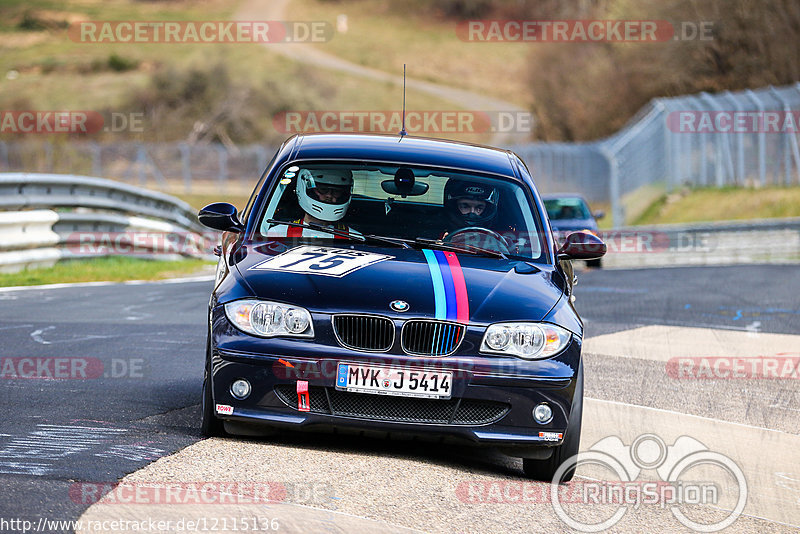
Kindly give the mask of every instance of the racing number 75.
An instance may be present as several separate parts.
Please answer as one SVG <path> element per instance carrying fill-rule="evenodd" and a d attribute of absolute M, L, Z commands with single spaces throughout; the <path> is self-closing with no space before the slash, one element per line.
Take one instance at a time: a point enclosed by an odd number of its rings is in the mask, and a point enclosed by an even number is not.
<path fill-rule="evenodd" d="M 352 259 L 352 256 L 340 255 L 334 255 L 328 258 L 327 258 L 309 266 L 310 269 L 319 270 L 323 270 L 336 267 L 342 264 L 346 260 Z"/>
<path fill-rule="evenodd" d="M 309 269 L 318 270 L 323 270 L 333 268 L 342 264 L 346 260 L 352 259 L 352 256 L 342 255 L 334 255 L 319 261 L 319 262 L 308 266 Z M 309 252 L 302 254 L 303 258 L 286 265 L 281 266 L 282 268 L 286 268 L 298 265 L 327 255 L 323 252 L 319 253 Z"/>

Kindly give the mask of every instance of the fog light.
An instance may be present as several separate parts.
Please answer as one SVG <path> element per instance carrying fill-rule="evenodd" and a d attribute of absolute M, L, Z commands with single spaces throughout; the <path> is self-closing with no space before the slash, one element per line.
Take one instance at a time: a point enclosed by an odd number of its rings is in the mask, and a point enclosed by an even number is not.
<path fill-rule="evenodd" d="M 536 406 L 533 411 L 533 416 L 536 422 L 541 424 L 545 424 L 551 421 L 553 417 L 553 412 L 551 408 L 548 404 L 543 403 Z"/>
<path fill-rule="evenodd" d="M 233 397 L 239 400 L 243 400 L 248 397 L 251 391 L 251 387 L 250 383 L 246 380 L 242 379 L 238 379 L 232 383 L 230 387 L 230 391 Z"/>

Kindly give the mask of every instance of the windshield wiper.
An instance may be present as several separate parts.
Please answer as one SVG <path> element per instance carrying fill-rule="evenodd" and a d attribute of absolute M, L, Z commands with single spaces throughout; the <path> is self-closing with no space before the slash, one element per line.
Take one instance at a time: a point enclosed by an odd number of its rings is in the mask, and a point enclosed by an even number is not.
<path fill-rule="evenodd" d="M 365 237 L 361 235 L 348 232 L 313 223 L 299 223 L 287 221 L 282 221 L 274 219 L 267 219 L 267 223 L 271 225 L 284 225 L 315 230 L 337 236 L 359 241 L 366 241 Z"/>
<path fill-rule="evenodd" d="M 414 241 L 414 243 L 422 246 L 455 252 L 468 253 L 478 255 L 485 255 L 505 259 L 509 259 L 507 255 L 499 251 L 492 250 L 466 244 L 462 245 L 455 245 L 451 243 L 445 243 L 441 241 L 417 237 Z"/>
<path fill-rule="evenodd" d="M 403 247 L 408 249 L 412 248 L 410 243 L 414 243 L 404 239 L 377 235 L 373 234 L 366 234 L 362 236 L 369 240 L 373 240 L 390 244 Z"/>
<path fill-rule="evenodd" d="M 310 229 L 327 233 L 341 237 L 362 242 L 369 241 L 376 241 L 406 248 L 411 248 L 408 241 L 403 239 L 386 237 L 372 234 L 363 235 L 336 229 L 326 226 L 313 223 L 298 223 L 286 221 L 281 221 L 274 219 L 268 219 L 266 223 L 278 225 L 283 224 L 290 226 Z"/>
<path fill-rule="evenodd" d="M 283 224 L 288 226 L 306 228 L 361 242 L 365 242 L 369 240 L 376 241 L 406 248 L 412 248 L 413 246 L 434 248 L 448 251 L 490 256 L 504 259 L 508 259 L 507 255 L 501 252 L 482 248 L 472 245 L 455 245 L 434 240 L 419 237 L 413 240 L 389 237 L 372 234 L 356 234 L 313 223 L 299 223 L 287 221 L 282 221 L 274 219 L 267 219 L 267 223 L 271 225 L 279 225 Z"/>

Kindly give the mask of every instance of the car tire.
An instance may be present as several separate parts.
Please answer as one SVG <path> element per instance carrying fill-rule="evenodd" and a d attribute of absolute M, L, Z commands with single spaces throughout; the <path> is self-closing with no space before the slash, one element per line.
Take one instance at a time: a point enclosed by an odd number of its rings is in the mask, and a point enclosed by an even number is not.
<path fill-rule="evenodd" d="M 597 268 L 601 268 L 602 266 L 602 260 L 603 259 L 600 258 L 592 260 L 587 260 L 586 262 L 586 266 L 588 267 Z"/>
<path fill-rule="evenodd" d="M 543 481 L 552 481 L 555 474 L 562 463 L 578 453 L 580 443 L 583 397 L 583 365 L 581 360 L 579 365 L 574 399 L 563 443 L 554 448 L 550 457 L 543 460 L 523 458 L 523 471 L 528 478 Z M 561 482 L 569 482 L 575 474 L 575 465 L 561 476 Z"/>
<path fill-rule="evenodd" d="M 222 437 L 227 435 L 224 429 L 224 425 L 223 421 L 216 417 L 214 410 L 214 400 L 210 381 L 211 373 L 211 363 L 210 338 L 207 342 L 206 355 L 206 361 L 202 393 L 202 412 L 201 433 L 207 437 Z"/>

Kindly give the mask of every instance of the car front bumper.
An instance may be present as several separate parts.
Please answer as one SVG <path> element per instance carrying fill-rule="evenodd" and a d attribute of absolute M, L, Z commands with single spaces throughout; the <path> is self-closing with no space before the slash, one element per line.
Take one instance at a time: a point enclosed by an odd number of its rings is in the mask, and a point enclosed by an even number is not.
<path fill-rule="evenodd" d="M 215 405 L 223 405 L 216 415 L 225 422 L 249 426 L 257 433 L 258 426 L 315 431 L 360 432 L 377 435 L 408 436 L 459 441 L 501 448 L 556 446 L 562 442 L 574 398 L 582 340 L 574 336 L 567 348 L 554 358 L 532 361 L 464 355 L 436 358 L 414 358 L 398 354 L 364 353 L 337 347 L 321 347 L 315 343 L 274 339 L 259 340 L 260 344 L 221 321 L 216 321 L 212 329 L 211 358 L 212 393 Z M 335 389 L 338 363 L 365 364 L 390 367 L 404 366 L 453 373 L 451 398 L 447 400 L 415 399 L 407 397 L 347 392 Z M 229 387 L 236 379 L 246 379 L 251 385 L 251 394 L 244 400 L 235 399 Z M 553 410 L 553 419 L 545 424 L 536 423 L 532 412 L 539 403 L 547 403 Z M 309 391 L 310 411 L 300 411 L 297 389 L 298 381 L 306 383 Z"/>

